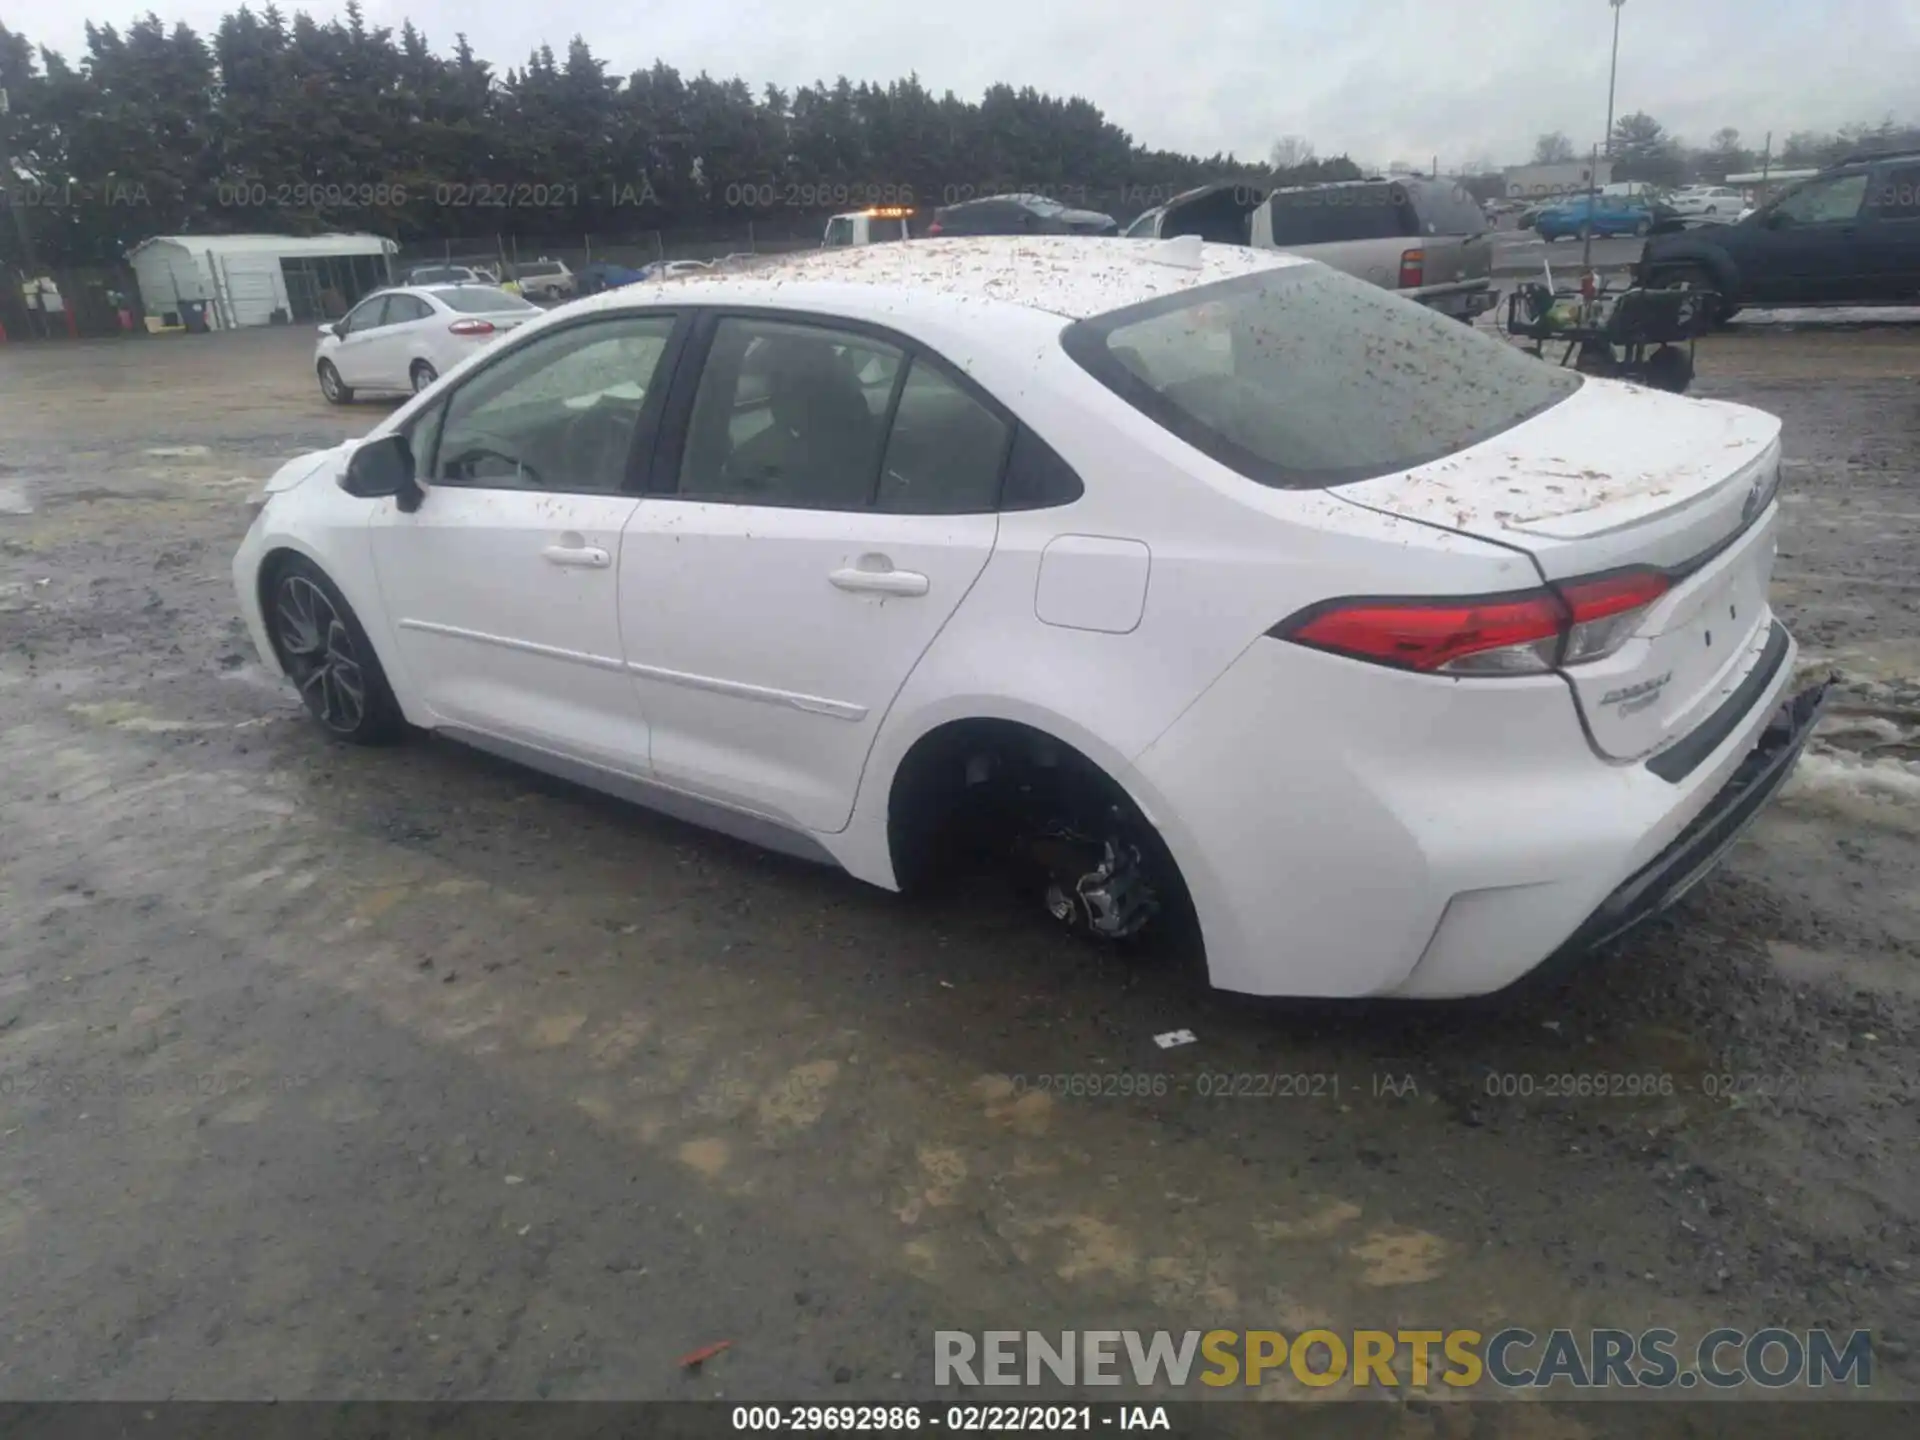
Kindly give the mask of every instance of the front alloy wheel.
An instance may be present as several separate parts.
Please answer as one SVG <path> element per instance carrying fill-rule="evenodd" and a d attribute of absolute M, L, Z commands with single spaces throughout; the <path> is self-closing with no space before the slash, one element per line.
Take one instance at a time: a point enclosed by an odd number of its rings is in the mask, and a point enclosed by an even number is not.
<path fill-rule="evenodd" d="M 331 601 L 310 578 L 295 573 L 281 580 L 276 598 L 276 622 L 281 653 L 309 711 L 332 733 L 346 737 L 358 731 L 368 716 L 367 682 L 360 656 L 350 632 Z"/>

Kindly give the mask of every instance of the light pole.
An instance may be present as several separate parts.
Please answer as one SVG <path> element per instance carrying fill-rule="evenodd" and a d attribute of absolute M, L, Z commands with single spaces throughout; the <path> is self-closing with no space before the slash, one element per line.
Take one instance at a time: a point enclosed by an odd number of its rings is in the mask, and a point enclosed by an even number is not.
<path fill-rule="evenodd" d="M 1609 0 L 1613 13 L 1613 31 L 1605 140 L 1605 154 L 1611 159 L 1613 140 L 1613 124 L 1619 36 L 1620 16 L 1625 0 Z"/>

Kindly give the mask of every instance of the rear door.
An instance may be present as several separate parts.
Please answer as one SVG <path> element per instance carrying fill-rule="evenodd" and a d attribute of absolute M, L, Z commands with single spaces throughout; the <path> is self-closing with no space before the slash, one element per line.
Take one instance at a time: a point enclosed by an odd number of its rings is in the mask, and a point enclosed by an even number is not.
<path fill-rule="evenodd" d="M 656 472 L 667 491 L 643 500 L 622 544 L 620 610 L 626 657 L 652 728 L 652 765 L 658 782 L 810 830 L 828 832 L 845 827 L 872 740 L 901 685 L 978 577 L 996 542 L 999 480 L 1011 424 L 992 402 L 936 359 L 894 336 L 818 317 L 757 311 L 710 318 L 676 387 Z"/>
<path fill-rule="evenodd" d="M 411 383 L 409 372 L 413 357 L 423 352 L 431 322 L 437 313 L 426 301 L 415 295 L 393 294 L 388 297 L 382 325 L 370 335 L 366 349 L 369 378 L 365 383 L 384 388 L 409 388 Z"/>
<path fill-rule="evenodd" d="M 1900 300 L 1920 296 L 1920 162 L 1911 161 L 1883 166 L 1873 178 L 1869 200 L 1869 214 L 1863 228 L 1863 245 L 1870 286 L 1875 299 Z"/>

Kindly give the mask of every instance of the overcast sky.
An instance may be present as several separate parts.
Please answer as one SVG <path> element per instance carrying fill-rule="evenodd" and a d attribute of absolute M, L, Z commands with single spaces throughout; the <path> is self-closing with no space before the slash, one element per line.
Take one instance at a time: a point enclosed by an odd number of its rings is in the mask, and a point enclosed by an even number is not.
<path fill-rule="evenodd" d="M 1347 151 L 1374 165 L 1439 156 L 1447 169 L 1479 157 L 1522 162 L 1538 133 L 1562 129 L 1584 150 L 1604 132 L 1611 18 L 1607 0 L 1232 0 L 1209 6 L 1176 0 L 784 0 L 648 0 L 611 6 L 596 0 L 365 0 L 369 24 L 398 26 L 409 16 L 443 52 L 459 28 L 497 68 L 518 64 L 543 41 L 559 51 L 579 32 L 618 75 L 660 59 L 682 70 L 791 86 L 839 75 L 882 82 L 916 70 L 927 88 L 973 99 L 996 80 L 1088 97 L 1143 144 L 1205 154 L 1222 149 L 1262 158 L 1276 136 L 1303 135 L 1324 155 Z M 1617 114 L 1643 109 L 1692 142 L 1732 124 L 1757 148 L 1767 130 L 1829 129 L 1851 120 L 1918 119 L 1915 57 L 1920 54 L 1920 5 L 1913 0 L 1629 0 L 1622 14 Z M 208 34 L 231 5 L 215 0 L 82 0 L 51 12 L 15 7 L 9 23 L 74 60 L 84 54 L 84 19 L 122 24 L 148 7 Z M 302 7 L 324 21 L 343 7 L 318 0 Z"/>

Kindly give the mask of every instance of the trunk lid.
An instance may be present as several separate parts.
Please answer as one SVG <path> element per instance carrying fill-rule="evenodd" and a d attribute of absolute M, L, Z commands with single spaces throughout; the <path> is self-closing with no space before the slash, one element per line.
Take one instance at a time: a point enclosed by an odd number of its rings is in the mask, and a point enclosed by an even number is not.
<path fill-rule="evenodd" d="M 1486 539 L 1528 553 L 1548 582 L 1564 582 L 1630 567 L 1651 567 L 1668 573 L 1672 586 L 1639 616 L 1625 645 L 1604 659 L 1567 667 L 1566 674 L 1596 749 L 1613 759 L 1640 759 L 1678 740 L 1707 718 L 1760 660 L 1770 629 L 1769 588 L 1776 547 L 1780 421 L 1750 407 L 1687 399 L 1613 381 L 1589 379 L 1568 399 L 1492 439 L 1432 464 L 1330 491 L 1357 505 Z"/>

